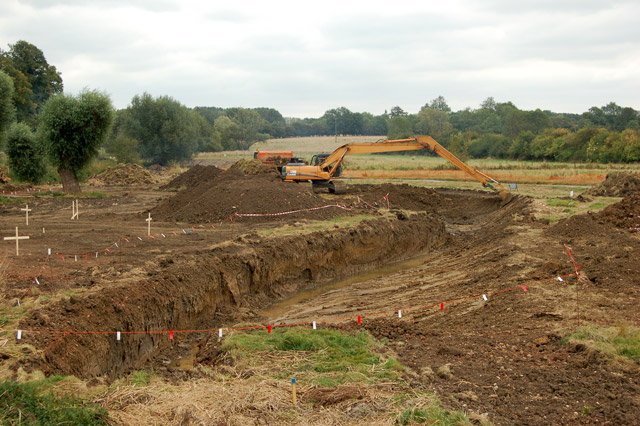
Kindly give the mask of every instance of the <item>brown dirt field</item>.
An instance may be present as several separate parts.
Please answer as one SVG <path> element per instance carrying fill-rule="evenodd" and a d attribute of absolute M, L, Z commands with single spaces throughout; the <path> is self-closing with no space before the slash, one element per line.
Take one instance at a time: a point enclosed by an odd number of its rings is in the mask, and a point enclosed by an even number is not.
<path fill-rule="evenodd" d="M 3 375 L 14 380 L 27 378 L 41 370 L 48 374 L 72 374 L 87 381 L 109 382 L 137 369 L 152 369 L 178 384 L 185 381 L 206 382 L 202 367 L 220 371 L 235 367 L 220 364 L 217 329 L 252 324 L 281 324 L 318 322 L 319 326 L 353 330 L 366 329 L 407 367 L 405 379 L 409 389 L 435 391 L 444 407 L 484 416 L 496 425 L 597 424 L 640 424 L 640 373 L 638 362 L 621 363 L 582 345 L 565 343 L 562 338 L 584 324 L 640 326 L 640 233 L 628 229 L 640 222 L 637 192 L 599 213 L 571 217 L 551 226 L 536 219 L 538 204 L 521 195 L 505 207 L 493 192 L 419 188 L 406 185 L 352 185 L 346 195 L 313 194 L 308 185 L 283 183 L 267 172 L 248 176 L 237 170 L 193 169 L 164 188 L 187 188 L 176 193 L 140 188 L 99 188 L 109 196 L 101 198 L 80 198 L 80 219 L 71 222 L 71 198 L 19 195 L 32 210 L 28 228 L 24 223 L 23 204 L 0 204 L 4 237 L 17 227 L 31 238 L 20 242 L 21 256 L 15 257 L 13 242 L 4 242 L 0 254 L 5 332 L 25 331 L 21 341 L 10 338 L 0 350 Z M 345 424 L 339 410 L 372 403 L 373 388 L 354 386 L 332 389 L 306 388 L 301 384 L 301 395 L 326 402 L 328 422 L 322 423 L 317 408 L 305 408 L 310 424 Z M 338 203 L 353 210 L 330 208 L 287 215 L 228 219 L 236 213 L 269 213 L 312 208 Z M 204 408 L 190 407 L 190 414 L 175 410 L 170 424 L 194 424 Z M 132 404 L 105 404 L 128 423 L 147 424 L 133 418 Z M 392 424 L 378 412 L 364 413 L 358 424 Z M 576 271 L 565 247 L 566 243 L 580 268 L 583 280 L 568 276 Z M 262 400 L 253 416 L 269 415 L 269 404 Z M 147 212 L 152 212 L 152 237 L 147 236 Z M 114 331 L 145 333 L 123 335 L 122 342 L 115 341 Z M 192 369 L 177 368 L 192 353 Z M 252 417 L 250 403 L 242 413 L 243 422 Z M 341 223 L 365 213 L 369 220 Z M 370 273 L 343 285 L 338 280 Z M 375 269 L 391 263 L 390 270 Z"/>

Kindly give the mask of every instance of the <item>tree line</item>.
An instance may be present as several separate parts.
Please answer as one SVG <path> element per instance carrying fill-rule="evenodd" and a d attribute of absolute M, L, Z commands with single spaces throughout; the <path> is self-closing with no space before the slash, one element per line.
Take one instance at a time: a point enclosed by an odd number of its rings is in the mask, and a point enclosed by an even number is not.
<path fill-rule="evenodd" d="M 510 102 L 497 102 L 490 96 L 477 107 L 453 112 L 444 97 L 439 96 L 427 103 L 414 115 L 396 105 L 380 115 L 350 111 L 344 107 L 330 109 L 318 118 L 286 118 L 274 108 L 251 108 L 187 107 L 169 96 L 154 97 L 147 93 L 134 96 L 127 108 L 115 111 L 107 93 L 86 90 L 76 95 L 64 95 L 62 76 L 53 65 L 48 64 L 42 51 L 26 41 L 19 41 L 5 50 L 0 49 L 0 136 L 13 174 L 19 179 L 35 182 L 42 178 L 46 163 L 56 167 L 66 188 L 77 184 L 77 173 L 102 147 L 119 161 L 166 165 L 172 162 L 189 160 L 197 152 L 248 149 L 253 143 L 271 138 L 332 135 L 386 135 L 390 140 L 420 135 L 430 135 L 455 154 L 464 157 L 483 158 L 487 157 L 535 160 L 612 162 L 640 162 L 640 113 L 632 108 L 620 106 L 613 102 L 601 107 L 594 106 L 582 114 L 558 113 L 546 110 L 521 110 Z"/>

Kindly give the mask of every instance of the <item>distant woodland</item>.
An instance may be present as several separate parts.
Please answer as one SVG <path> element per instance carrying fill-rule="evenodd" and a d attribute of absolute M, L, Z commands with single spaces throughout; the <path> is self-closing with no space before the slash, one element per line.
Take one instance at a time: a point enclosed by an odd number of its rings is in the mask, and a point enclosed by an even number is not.
<path fill-rule="evenodd" d="M 465 158 L 505 158 L 509 159 L 615 163 L 640 161 L 640 113 L 634 109 L 611 102 L 602 106 L 594 106 L 580 114 L 556 112 L 544 109 L 522 110 L 511 102 L 500 102 L 489 96 L 476 107 L 452 112 L 444 96 L 437 96 L 415 113 L 406 112 L 401 106 L 394 106 L 380 115 L 363 112 L 353 112 L 345 107 L 330 109 L 318 118 L 287 118 L 275 109 L 267 107 L 256 108 L 204 106 L 189 108 L 170 96 L 155 97 L 145 92 L 133 97 L 127 108 L 102 112 L 107 130 L 97 129 L 99 147 L 122 162 L 134 162 L 163 165 L 189 159 L 197 152 L 248 149 L 253 143 L 272 138 L 331 135 L 373 135 L 396 139 L 420 135 L 430 135 L 455 154 Z M 31 152 L 45 157 L 43 135 L 51 134 L 63 113 L 62 107 L 49 108 L 48 133 L 42 131 L 42 113 L 47 103 L 58 97 L 71 97 L 64 93 L 62 76 L 53 65 L 48 64 L 42 51 L 26 41 L 20 41 L 0 51 L 0 137 L 6 152 L 10 141 L 18 145 L 17 153 Z M 90 92 L 90 99 L 99 100 L 103 108 L 111 108 L 107 95 Z M 76 103 L 88 96 L 84 93 L 76 97 Z M 57 100 L 58 105 L 70 104 Z"/>

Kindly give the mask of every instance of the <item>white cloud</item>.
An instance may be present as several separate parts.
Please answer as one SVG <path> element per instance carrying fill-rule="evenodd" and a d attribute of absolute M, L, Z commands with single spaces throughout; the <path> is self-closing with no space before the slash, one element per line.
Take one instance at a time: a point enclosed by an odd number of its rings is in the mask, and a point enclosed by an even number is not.
<path fill-rule="evenodd" d="M 116 107 L 125 107 L 135 94 L 169 95 L 189 106 L 269 106 L 288 116 L 320 116 L 325 110 L 339 106 L 379 114 L 397 104 L 412 112 L 440 94 L 446 97 L 454 110 L 478 105 L 489 95 L 501 101 L 511 100 L 521 108 L 540 108 L 578 113 L 610 101 L 640 109 L 639 93 L 640 31 L 634 21 L 640 14 L 640 5 L 633 1 L 606 3 L 589 0 L 514 2 L 505 0 L 432 2 L 396 1 L 345 2 L 332 0 L 320 3 L 294 1 L 218 3 L 203 1 L 153 0 L 146 1 L 114 0 L 82 1 L 8 0 L 0 17 L 0 39 L 7 44 L 23 39 L 38 46 L 62 74 L 66 91 L 77 92 L 85 87 L 102 89 L 111 94 Z"/>

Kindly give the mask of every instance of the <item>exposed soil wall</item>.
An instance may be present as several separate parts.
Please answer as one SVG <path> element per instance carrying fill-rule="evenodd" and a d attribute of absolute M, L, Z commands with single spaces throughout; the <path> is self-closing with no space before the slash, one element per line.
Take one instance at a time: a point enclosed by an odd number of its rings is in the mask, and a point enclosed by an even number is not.
<path fill-rule="evenodd" d="M 57 335 L 43 334 L 37 338 L 36 346 L 44 348 L 44 365 L 40 366 L 51 373 L 71 374 L 84 378 L 107 374 L 113 377 L 129 370 L 138 368 L 157 351 L 187 338 L 180 330 L 211 328 L 214 333 L 217 328 L 238 320 L 254 307 L 266 305 L 276 297 L 314 283 L 348 276 L 357 272 L 438 248 L 445 244 L 447 236 L 443 222 L 435 216 L 422 213 L 408 217 L 367 221 L 353 228 L 311 233 L 295 237 L 288 236 L 265 239 L 257 235 L 240 237 L 231 242 L 187 256 L 161 258 L 156 267 L 149 267 L 148 279 L 111 288 L 84 298 L 71 297 L 35 313 L 20 324 L 25 329 L 49 329 L 53 323 L 60 330 L 122 331 L 122 340 L 117 342 L 114 334 L 77 334 Z M 129 334 L 125 332 L 142 330 L 163 333 Z M 168 330 L 175 330 L 174 339 L 170 340 Z"/>

